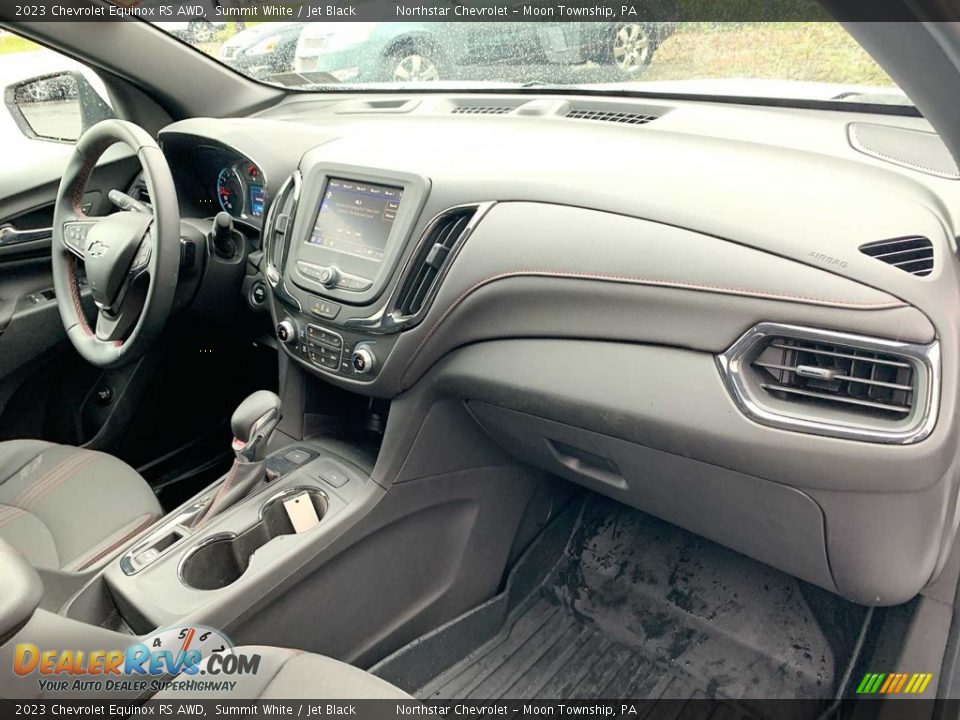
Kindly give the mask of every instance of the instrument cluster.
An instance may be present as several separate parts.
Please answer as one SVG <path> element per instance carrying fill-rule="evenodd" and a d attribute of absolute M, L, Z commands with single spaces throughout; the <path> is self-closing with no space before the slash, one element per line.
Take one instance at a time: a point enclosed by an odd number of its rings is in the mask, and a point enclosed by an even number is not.
<path fill-rule="evenodd" d="M 247 219 L 261 219 L 264 211 L 266 186 L 262 171 L 254 162 L 242 160 L 220 168 L 217 176 L 215 194 L 219 208 L 236 218 Z"/>

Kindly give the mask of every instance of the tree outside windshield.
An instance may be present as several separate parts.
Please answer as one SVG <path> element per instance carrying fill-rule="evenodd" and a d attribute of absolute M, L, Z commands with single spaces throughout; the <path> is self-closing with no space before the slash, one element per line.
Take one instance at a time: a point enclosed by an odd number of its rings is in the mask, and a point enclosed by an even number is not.
<path fill-rule="evenodd" d="M 875 62 L 839 24 L 827 22 L 678 23 L 656 22 L 215 22 L 199 21 L 157 24 L 162 29 L 239 72 L 264 82 L 306 90 L 340 86 L 362 86 L 369 89 L 535 86 L 584 86 L 616 93 L 630 90 L 703 95 L 744 96 L 903 105 L 910 103 Z"/>

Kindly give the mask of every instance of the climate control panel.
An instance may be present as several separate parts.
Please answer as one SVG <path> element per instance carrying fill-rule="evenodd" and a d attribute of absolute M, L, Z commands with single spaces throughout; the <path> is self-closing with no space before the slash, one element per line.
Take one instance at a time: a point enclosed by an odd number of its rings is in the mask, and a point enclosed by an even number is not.
<path fill-rule="evenodd" d="M 367 380 L 371 379 L 379 371 L 378 353 L 383 353 L 386 348 L 377 348 L 378 342 L 362 337 L 352 338 L 332 329 L 309 321 L 300 323 L 294 317 L 286 317 L 276 325 L 276 336 L 293 356 L 315 368 L 339 375 Z"/>

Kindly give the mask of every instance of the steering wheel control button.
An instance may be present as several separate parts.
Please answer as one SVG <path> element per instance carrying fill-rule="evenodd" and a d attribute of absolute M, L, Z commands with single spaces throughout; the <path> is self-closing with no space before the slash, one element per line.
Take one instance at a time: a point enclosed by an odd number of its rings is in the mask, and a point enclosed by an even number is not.
<path fill-rule="evenodd" d="M 360 346 L 354 350 L 351 361 L 354 371 L 360 374 L 368 374 L 373 371 L 375 364 L 375 357 L 368 347 Z"/>
<path fill-rule="evenodd" d="M 73 222 L 64 226 L 64 239 L 69 248 L 75 252 L 82 253 L 86 251 L 86 238 L 92 223 L 78 222 Z"/>
<path fill-rule="evenodd" d="M 283 320 L 276 326 L 276 335 L 281 342 L 289 344 L 296 341 L 296 330 L 292 323 L 288 320 Z"/>
<path fill-rule="evenodd" d="M 310 312 L 314 315 L 323 319 L 332 320 L 340 313 L 341 305 L 324 300 L 315 299 L 310 302 Z"/>

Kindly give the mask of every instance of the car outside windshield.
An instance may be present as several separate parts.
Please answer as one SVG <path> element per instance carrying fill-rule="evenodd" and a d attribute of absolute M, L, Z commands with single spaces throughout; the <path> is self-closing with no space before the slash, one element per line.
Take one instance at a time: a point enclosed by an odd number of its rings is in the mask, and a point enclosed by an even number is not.
<path fill-rule="evenodd" d="M 650 21 L 616 22 L 210 22 L 200 20 L 156 25 L 239 72 L 260 81 L 301 90 L 349 89 L 384 90 L 407 89 L 455 89 L 560 86 L 612 93 L 647 92 L 668 95 L 746 96 L 775 99 L 909 105 L 909 100 L 840 24 L 827 22 L 679 23 Z"/>

